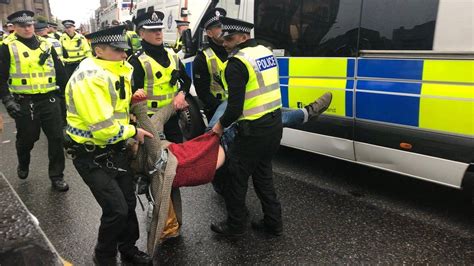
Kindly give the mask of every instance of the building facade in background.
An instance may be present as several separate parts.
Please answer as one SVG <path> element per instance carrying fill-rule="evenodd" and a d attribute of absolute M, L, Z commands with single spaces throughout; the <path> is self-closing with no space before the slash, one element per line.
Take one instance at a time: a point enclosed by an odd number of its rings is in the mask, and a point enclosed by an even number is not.
<path fill-rule="evenodd" d="M 50 21 L 52 17 L 50 5 L 48 0 L 0 0 L 0 28 L 7 22 L 7 16 L 12 13 L 19 10 L 30 10 L 35 12 L 37 16 L 41 16 Z"/>

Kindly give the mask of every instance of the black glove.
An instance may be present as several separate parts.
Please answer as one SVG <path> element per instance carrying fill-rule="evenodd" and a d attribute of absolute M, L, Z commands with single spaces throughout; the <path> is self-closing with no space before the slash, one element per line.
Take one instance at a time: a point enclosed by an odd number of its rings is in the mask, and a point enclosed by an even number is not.
<path fill-rule="evenodd" d="M 4 97 L 3 96 L 2 101 L 6 108 L 8 113 L 12 118 L 16 119 L 21 117 L 22 116 L 21 109 L 20 105 L 17 103 L 12 95 L 8 95 Z"/>

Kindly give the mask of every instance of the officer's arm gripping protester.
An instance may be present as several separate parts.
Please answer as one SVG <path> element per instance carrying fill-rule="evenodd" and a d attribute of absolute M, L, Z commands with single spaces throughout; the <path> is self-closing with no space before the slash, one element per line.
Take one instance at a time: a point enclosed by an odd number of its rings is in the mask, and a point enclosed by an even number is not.
<path fill-rule="evenodd" d="M 150 256 L 138 249 L 135 244 L 139 237 L 139 227 L 135 211 L 136 203 L 133 175 L 129 166 L 129 162 L 125 149 L 125 140 L 134 137 L 138 142 L 143 143 L 145 137 L 154 137 L 148 132 L 130 124 L 131 81 L 133 68 L 126 60 L 125 49 L 129 49 L 125 37 L 125 26 L 119 26 L 93 33 L 87 36 L 91 41 L 96 57 L 84 59 L 71 77 L 66 89 L 67 119 L 67 133 L 70 139 L 66 145 L 74 157 L 73 162 L 78 172 L 88 186 L 102 209 L 102 214 L 97 243 L 95 247 L 94 262 L 100 265 L 116 265 L 116 256 L 119 251 L 123 262 L 130 263 L 134 265 L 145 265 L 151 262 Z"/>
<path fill-rule="evenodd" d="M 272 159 L 279 147 L 282 134 L 281 103 L 278 70 L 275 58 L 270 50 L 257 44 L 255 40 L 250 38 L 250 34 L 253 24 L 243 21 L 226 17 L 221 17 L 224 46 L 230 54 L 223 81 L 229 93 L 228 104 L 224 114 L 212 130 L 219 135 L 222 135 L 224 129 L 237 120 L 238 130 L 235 142 L 230 148 L 228 154 L 230 176 L 226 180 L 225 190 L 223 194 L 228 216 L 226 220 L 211 225 L 211 230 L 218 234 L 226 236 L 240 236 L 245 233 L 248 214 L 245 203 L 249 177 L 252 176 L 253 183 L 257 194 L 261 202 L 264 215 L 264 219 L 251 223 L 254 229 L 275 235 L 281 235 L 283 231 L 280 202 L 277 198 L 273 183 Z"/>

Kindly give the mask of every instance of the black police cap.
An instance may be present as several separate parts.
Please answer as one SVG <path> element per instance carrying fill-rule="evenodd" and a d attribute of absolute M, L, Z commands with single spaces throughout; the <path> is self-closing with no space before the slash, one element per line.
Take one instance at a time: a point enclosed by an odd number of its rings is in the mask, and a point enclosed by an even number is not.
<path fill-rule="evenodd" d="M 209 28 L 213 26 L 220 25 L 220 18 L 226 16 L 226 10 L 222 8 L 215 8 L 210 10 L 203 16 L 202 23 L 202 27 L 207 30 Z"/>
<path fill-rule="evenodd" d="M 253 24 L 242 20 L 231 18 L 225 17 L 221 17 L 220 20 L 222 24 L 222 35 L 223 37 L 231 35 L 237 33 L 243 33 L 250 34 L 254 26 Z"/>
<path fill-rule="evenodd" d="M 47 23 L 49 27 L 57 27 L 58 25 L 58 24 L 53 22 L 49 22 Z"/>
<path fill-rule="evenodd" d="M 146 29 L 162 29 L 164 28 L 163 21 L 164 17 L 164 13 L 163 13 L 159 11 L 151 11 L 146 13 L 145 13 L 133 19 L 133 23 L 137 26 L 137 29 L 143 28 Z"/>
<path fill-rule="evenodd" d="M 71 20 L 66 20 L 62 21 L 63 26 L 66 27 L 74 26 L 75 28 L 75 21 Z"/>
<path fill-rule="evenodd" d="M 9 22 L 9 23 L 16 24 L 25 24 L 30 25 L 34 24 L 34 12 L 27 10 L 20 10 L 22 11 L 18 11 L 8 16 L 7 18 Z"/>
<path fill-rule="evenodd" d="M 190 22 L 189 21 L 179 20 L 175 20 L 177 27 L 182 26 L 189 26 Z"/>
<path fill-rule="evenodd" d="M 99 44 L 105 44 L 110 46 L 119 48 L 124 49 L 130 49 L 130 48 L 126 39 L 126 25 L 121 25 L 102 30 L 86 35 L 85 37 L 90 40 L 92 45 Z"/>
<path fill-rule="evenodd" d="M 48 24 L 45 22 L 39 21 L 37 22 L 36 22 L 34 26 L 36 32 L 37 31 L 38 31 L 48 28 Z"/>

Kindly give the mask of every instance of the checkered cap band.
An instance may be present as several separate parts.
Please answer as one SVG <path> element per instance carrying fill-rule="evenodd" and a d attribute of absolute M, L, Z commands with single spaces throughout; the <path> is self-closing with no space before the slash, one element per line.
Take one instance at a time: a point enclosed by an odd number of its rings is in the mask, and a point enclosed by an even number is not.
<path fill-rule="evenodd" d="M 116 42 L 127 42 L 126 40 L 126 36 L 121 34 L 116 34 L 114 35 L 108 35 L 98 36 L 91 39 L 91 44 L 111 43 Z"/>
<path fill-rule="evenodd" d="M 187 26 L 191 23 L 187 22 L 177 22 L 176 25 L 179 26 Z"/>
<path fill-rule="evenodd" d="M 239 32 L 250 33 L 252 29 L 251 27 L 247 27 L 239 25 L 228 25 L 224 24 L 222 27 L 222 31 L 233 32 Z"/>
<path fill-rule="evenodd" d="M 139 28 L 143 26 L 159 26 L 163 25 L 163 23 L 161 19 L 157 20 L 158 21 L 154 21 L 151 19 L 147 19 L 142 21 L 137 25 L 137 28 Z"/>
<path fill-rule="evenodd" d="M 220 16 L 215 15 L 217 16 L 212 17 L 204 24 L 204 28 L 206 28 L 211 24 L 218 21 Z"/>
<path fill-rule="evenodd" d="M 23 16 L 17 17 L 11 20 L 10 23 L 27 23 L 34 22 L 34 18 L 25 14 Z"/>

